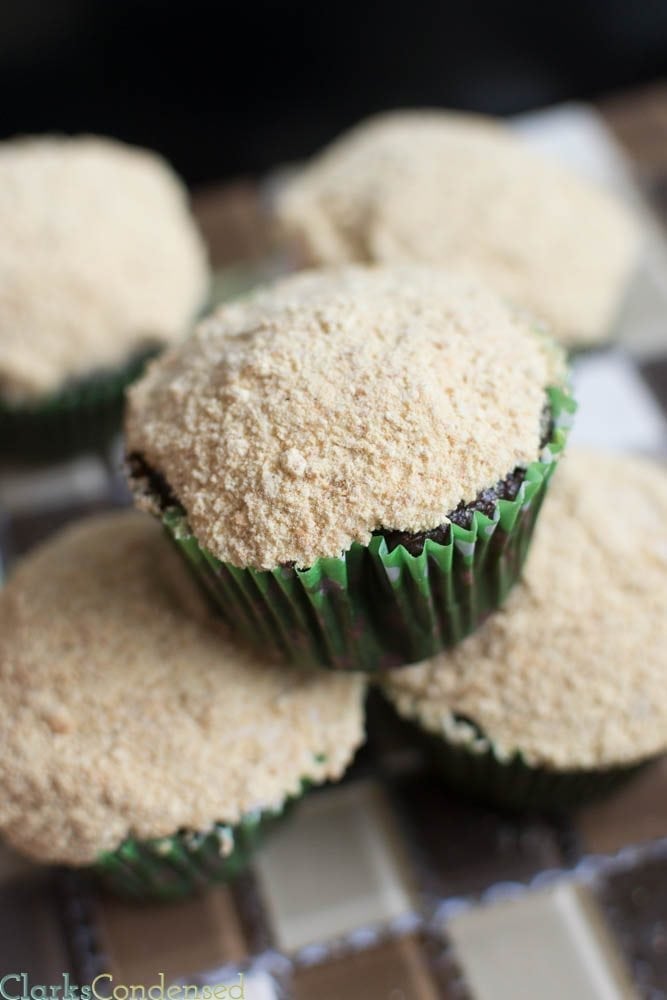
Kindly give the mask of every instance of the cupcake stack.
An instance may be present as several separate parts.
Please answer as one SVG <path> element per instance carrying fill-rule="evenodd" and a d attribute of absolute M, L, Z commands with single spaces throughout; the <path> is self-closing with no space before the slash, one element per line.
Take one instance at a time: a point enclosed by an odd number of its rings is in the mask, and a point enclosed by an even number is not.
<path fill-rule="evenodd" d="M 566 353 L 533 318 L 539 300 L 564 306 L 548 318 L 567 345 L 595 339 L 629 263 L 632 223 L 618 206 L 521 157 L 500 127 L 435 115 L 387 119 L 361 128 L 296 178 L 284 195 L 305 246 L 336 246 L 336 266 L 294 274 L 219 308 L 152 362 L 127 394 L 125 429 L 128 478 L 139 511 L 112 512 L 70 527 L 24 559 L 0 595 L 0 694 L 7 709 L 0 737 L 0 831 L 13 846 L 42 861 L 89 867 L 115 890 L 136 896 L 174 897 L 237 873 L 265 830 L 310 786 L 341 778 L 364 737 L 363 701 L 369 684 L 379 689 L 448 781 L 468 792 L 518 809 L 564 810 L 608 789 L 667 748 L 667 700 L 662 696 L 667 618 L 667 474 L 652 461 L 564 450 L 575 410 L 568 386 Z M 566 261 L 581 282 L 560 298 L 534 279 L 538 266 L 546 283 L 549 225 L 536 211 L 528 243 L 543 255 L 515 250 L 513 287 L 501 285 L 494 262 L 516 243 L 517 210 L 477 202 L 491 196 L 489 144 L 499 150 L 495 186 L 530 202 L 524 178 L 555 192 L 556 206 L 574 204 L 622 242 L 595 266 L 585 252 Z M 444 161 L 453 147 L 452 171 L 483 159 L 466 205 L 489 224 L 471 235 L 464 266 L 427 258 L 426 247 L 447 245 Z M 411 216 L 411 136 L 433 146 L 429 170 L 440 166 L 424 253 L 410 252 L 417 229 L 387 228 L 404 192 L 403 211 Z M 591 274 L 590 311 L 575 312 L 586 268 Z M 376 260 L 367 247 L 401 246 L 400 259 Z M 551 249 L 563 252 L 567 222 L 555 207 L 561 235 Z M 374 170 L 375 185 L 350 182 Z M 330 240 L 318 236 L 326 216 Z"/>

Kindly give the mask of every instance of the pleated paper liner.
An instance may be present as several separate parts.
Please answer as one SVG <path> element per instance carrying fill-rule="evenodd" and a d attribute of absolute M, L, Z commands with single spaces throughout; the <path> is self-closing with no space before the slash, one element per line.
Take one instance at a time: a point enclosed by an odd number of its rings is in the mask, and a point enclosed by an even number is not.
<path fill-rule="evenodd" d="M 499 500 L 494 520 L 476 511 L 469 530 L 452 523 L 446 544 L 427 539 L 421 554 L 412 556 L 401 544 L 389 553 L 384 537 L 377 535 L 367 547 L 355 543 L 342 557 L 322 558 L 307 570 L 284 565 L 269 571 L 244 570 L 222 562 L 200 545 L 190 531 L 183 509 L 171 506 L 163 516 L 165 527 L 210 598 L 211 604 L 232 630 L 264 651 L 277 650 L 290 662 L 342 670 L 380 671 L 423 660 L 456 643 L 477 628 L 488 614 L 501 604 L 520 574 L 546 488 L 565 444 L 575 407 L 573 400 L 560 389 L 549 389 L 554 431 L 539 460 L 529 465 L 516 500 Z"/>
<path fill-rule="evenodd" d="M 102 853 L 90 870 L 109 891 L 127 897 L 169 900 L 188 896 L 218 883 L 231 880 L 244 870 L 264 836 L 285 814 L 287 807 L 273 811 L 256 811 L 245 816 L 237 825 L 215 824 L 207 831 L 201 833 L 179 832 L 171 836 L 147 840 L 126 839 L 116 850 Z"/>
<path fill-rule="evenodd" d="M 405 722 L 410 725 L 432 764 L 452 788 L 470 798 L 516 812 L 559 815 L 577 808 L 613 792 L 651 763 L 646 761 L 626 766 L 614 766 L 589 770 L 572 770 L 560 771 L 529 765 L 519 752 L 507 759 L 501 759 L 490 745 L 472 747 L 454 744 L 435 734 L 423 730 L 416 722 Z"/>
<path fill-rule="evenodd" d="M 113 371 L 103 371 L 78 380 L 47 398 L 15 405 L 0 401 L 0 459 L 23 462 L 52 461 L 69 458 L 81 453 L 103 449 L 121 428 L 125 388 L 140 376 L 148 360 L 157 353 L 158 348 L 150 347 L 133 356 L 124 366 Z"/>

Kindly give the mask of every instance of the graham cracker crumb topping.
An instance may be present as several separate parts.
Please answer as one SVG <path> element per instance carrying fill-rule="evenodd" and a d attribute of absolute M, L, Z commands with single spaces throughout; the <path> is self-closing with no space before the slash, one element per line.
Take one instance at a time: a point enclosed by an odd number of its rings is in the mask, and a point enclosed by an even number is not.
<path fill-rule="evenodd" d="M 193 337 L 160 357 L 129 393 L 126 432 L 128 453 L 138 453 L 151 469 L 163 476 L 184 508 L 198 541 L 219 558 L 235 565 L 267 569 L 290 561 L 306 567 L 322 556 L 340 556 L 354 541 L 367 545 L 374 530 L 382 528 L 420 532 L 440 525 L 461 500 L 468 502 L 515 468 L 537 460 L 546 386 L 563 380 L 563 356 L 521 317 L 475 283 L 428 268 L 403 266 L 383 269 L 352 268 L 299 274 L 223 307 L 198 327 Z"/>
<path fill-rule="evenodd" d="M 665 684 L 667 637 L 667 473 L 663 467 L 643 459 L 570 450 L 563 459 L 543 507 L 523 579 L 500 610 L 477 632 L 449 653 L 392 673 L 383 687 L 402 715 L 419 722 L 428 730 L 480 751 L 491 745 L 502 760 L 520 752 L 528 763 L 559 770 L 602 768 L 636 762 L 667 750 L 667 699 Z M 470 719 L 484 734 L 482 741 L 465 719 Z"/>
<path fill-rule="evenodd" d="M 184 333 L 204 304 L 208 285 L 208 270 L 203 242 L 190 215 L 185 188 L 166 162 L 154 154 L 110 140 L 93 137 L 41 137 L 0 142 L 0 218 L 3 230 L 0 245 L 0 398 L 13 403 L 25 402 L 56 391 L 69 381 L 124 364 L 144 345 L 173 342 Z"/>
<path fill-rule="evenodd" d="M 638 255 L 640 236 L 638 220 L 614 196 L 531 149 L 519 136 L 496 119 L 439 111 L 406 111 L 378 115 L 350 130 L 306 165 L 278 194 L 274 211 L 281 228 L 309 264 L 422 261 L 474 274 L 545 322 L 563 342 L 573 345 L 598 341 L 608 335 Z"/>
<path fill-rule="evenodd" d="M 154 520 L 134 512 L 117 512 L 87 520 L 69 528 L 27 557 L 0 594 L 0 699 L 4 710 L 0 735 L 0 831 L 14 847 L 40 860 L 77 865 L 93 862 L 101 850 L 114 850 L 128 835 L 141 839 L 169 836 L 180 830 L 207 831 L 215 821 L 233 824 L 253 809 L 277 807 L 307 779 L 316 783 L 340 777 L 363 738 L 363 680 L 358 676 L 306 671 L 264 660 L 231 644 L 208 619 L 199 592 Z"/>

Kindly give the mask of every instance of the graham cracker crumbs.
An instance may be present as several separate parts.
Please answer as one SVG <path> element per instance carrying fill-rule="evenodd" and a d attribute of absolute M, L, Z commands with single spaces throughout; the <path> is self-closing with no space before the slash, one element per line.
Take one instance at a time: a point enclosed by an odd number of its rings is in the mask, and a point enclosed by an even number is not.
<path fill-rule="evenodd" d="M 230 644 L 215 626 L 202 620 L 206 612 L 196 588 L 156 522 L 135 512 L 118 512 L 89 519 L 64 531 L 25 559 L 0 595 L 0 700 L 4 709 L 0 737 L 0 831 L 15 848 L 43 861 L 80 865 L 93 862 L 100 851 L 115 849 L 128 835 L 142 839 L 171 835 L 181 828 L 204 832 L 216 821 L 234 823 L 252 809 L 278 807 L 288 795 L 298 793 L 302 779 L 319 782 L 340 777 L 363 738 L 363 683 L 360 677 L 307 671 L 263 660 Z"/>
<path fill-rule="evenodd" d="M 637 762 L 667 750 L 667 471 L 649 460 L 570 450 L 564 458 L 544 504 L 524 576 L 504 606 L 479 631 L 449 653 L 392 673 L 383 688 L 401 714 L 451 741 L 482 751 L 491 745 L 502 760 L 519 751 L 529 764 L 560 770 L 603 768 Z M 459 715 L 472 720 L 486 736 L 481 740 Z"/>
<path fill-rule="evenodd" d="M 0 143 L 0 219 L 3 225 L 0 246 L 0 398 L 18 404 L 58 390 L 67 381 L 125 363 L 144 344 L 172 342 L 184 333 L 206 301 L 209 274 L 204 246 L 189 211 L 186 190 L 166 162 L 153 153 L 99 137 L 50 137 L 18 139 Z"/>
<path fill-rule="evenodd" d="M 129 393 L 126 429 L 128 453 L 137 453 L 165 479 L 184 508 L 198 541 L 219 558 L 235 565 L 267 569 L 291 561 L 306 567 L 322 556 L 338 556 L 356 542 L 367 544 L 376 528 L 421 531 L 439 526 L 462 499 L 467 502 L 512 470 L 539 457 L 540 416 L 546 401 L 545 387 L 564 378 L 561 353 L 493 295 L 472 282 L 421 266 L 370 269 L 358 267 L 296 275 L 221 308 L 198 327 L 193 337 L 160 357 Z M 142 484 L 134 483 L 140 503 Z"/>
<path fill-rule="evenodd" d="M 608 335 L 638 256 L 640 237 L 638 220 L 611 194 L 537 154 L 497 119 L 439 111 L 386 113 L 365 121 L 335 141 L 292 179 L 276 197 L 275 213 L 280 227 L 309 264 L 337 264 L 349 261 L 374 262 L 420 261 L 452 267 L 478 275 L 494 289 L 548 323 L 560 340 L 571 346 L 601 341 Z"/>

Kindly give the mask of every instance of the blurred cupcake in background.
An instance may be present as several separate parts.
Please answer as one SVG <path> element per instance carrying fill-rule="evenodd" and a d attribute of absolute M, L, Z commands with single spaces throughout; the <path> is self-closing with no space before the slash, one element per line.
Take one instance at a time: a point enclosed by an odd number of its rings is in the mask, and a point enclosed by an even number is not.
<path fill-rule="evenodd" d="M 448 779 L 463 792 L 514 808 L 556 811 L 578 805 L 614 787 L 647 761 L 667 751 L 667 470 L 649 460 L 572 450 L 567 455 L 546 500 L 524 575 L 502 610 L 453 651 L 391 675 L 382 683 L 382 690 L 402 716 L 421 730 L 435 759 Z"/>
<path fill-rule="evenodd" d="M 545 324 L 572 351 L 599 344 L 609 337 L 638 257 L 641 242 L 638 221 L 616 198 L 533 151 L 507 127 L 496 119 L 434 110 L 382 114 L 358 125 L 324 150 L 277 191 L 274 210 L 280 232 L 291 245 L 301 266 L 357 261 L 387 263 L 418 261 L 472 273 Z"/>
<path fill-rule="evenodd" d="M 128 394 L 126 436 L 131 484 L 139 505 L 159 515 L 226 622 L 248 639 L 293 661 L 339 669 L 375 671 L 417 661 L 459 641 L 501 603 L 519 574 L 543 496 L 565 442 L 572 412 L 562 351 L 478 284 L 435 269 L 411 265 L 388 268 L 353 267 L 294 275 L 216 310 L 188 339 L 156 360 Z"/>
<path fill-rule="evenodd" d="M 231 877 L 243 867 L 263 833 L 307 786 L 341 777 L 364 737 L 362 678 L 303 672 L 233 647 L 210 619 L 196 587 L 155 521 L 134 511 L 100 515 L 72 526 L 26 557 L 0 594 L 0 690 L 4 719 L 0 732 L 0 833 L 15 849 L 38 861 L 90 868 L 114 890 L 139 897 L 174 897 Z"/>
<path fill-rule="evenodd" d="M 101 446 L 119 429 L 124 388 L 139 374 L 147 357 L 183 335 L 207 301 L 209 278 L 205 248 L 189 209 L 186 190 L 167 163 L 155 154 L 102 137 L 20 137 L 0 144 L 0 398 L 0 458 L 34 459 L 58 457 Z"/>

